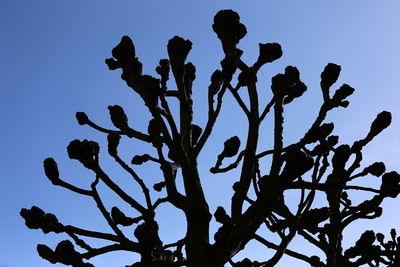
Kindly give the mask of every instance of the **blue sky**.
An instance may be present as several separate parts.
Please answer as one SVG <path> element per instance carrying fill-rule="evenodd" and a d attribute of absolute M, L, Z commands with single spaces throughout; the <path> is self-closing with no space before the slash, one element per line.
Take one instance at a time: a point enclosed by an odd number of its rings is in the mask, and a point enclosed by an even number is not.
<path fill-rule="evenodd" d="M 110 128 L 107 106 L 118 104 L 124 107 L 134 128 L 145 130 L 149 116 L 136 95 L 120 80 L 118 71 L 110 72 L 103 60 L 111 55 L 111 50 L 124 34 L 131 36 L 146 73 L 153 74 L 159 59 L 167 57 L 166 44 L 176 34 L 193 41 L 193 48 L 189 58 L 197 67 L 197 78 L 194 90 L 196 122 L 205 124 L 206 91 L 210 74 L 217 68 L 222 56 L 220 44 L 211 28 L 213 16 L 220 9 L 234 9 L 240 14 L 242 22 L 247 26 L 248 34 L 239 45 L 245 52 L 243 58 L 251 64 L 257 56 L 259 42 L 280 42 L 285 53 L 280 60 L 263 68 L 259 78 L 259 92 L 268 102 L 270 78 L 289 65 L 298 66 L 303 81 L 310 87 L 303 99 L 292 104 L 286 111 L 287 143 L 301 136 L 314 118 L 321 102 L 319 87 L 319 75 L 328 61 L 342 65 L 342 74 L 337 84 L 348 83 L 356 89 L 349 108 L 335 111 L 327 120 L 336 122 L 335 133 L 341 135 L 341 142 L 351 142 L 367 133 L 370 123 L 379 111 L 385 110 L 392 111 L 393 121 L 391 127 L 369 145 L 364 158 L 365 164 L 380 160 L 386 161 L 388 170 L 400 170 L 400 114 L 399 107 L 400 41 L 398 32 L 400 3 L 394 0 L 280 1 L 141 1 L 98 1 L 2 0 L 0 4 L 0 113 L 2 146 L 0 150 L 1 171 L 0 206 L 2 217 L 0 224 L 0 267 L 53 266 L 38 257 L 35 249 L 37 242 L 53 246 L 64 237 L 28 230 L 19 216 L 20 208 L 38 205 L 48 212 L 56 213 L 63 223 L 107 230 L 93 202 L 51 185 L 43 174 L 42 160 L 49 156 L 57 158 L 62 178 L 86 187 L 94 177 L 76 162 L 68 160 L 65 148 L 72 139 L 92 139 L 104 144 L 105 136 L 77 124 L 74 115 L 76 111 L 84 111 L 95 121 Z M 228 205 L 234 178 L 227 176 L 211 176 L 207 171 L 220 149 L 224 140 L 236 134 L 242 137 L 246 128 L 244 118 L 228 96 L 216 132 L 199 160 L 203 169 L 203 181 L 212 211 L 219 205 Z M 351 244 L 368 227 L 387 233 L 391 227 L 400 228 L 398 210 L 399 200 L 385 201 L 384 215 L 374 222 L 363 221 L 346 231 L 345 244 Z M 177 219 L 172 218 L 173 210 L 166 205 L 166 210 L 160 214 L 162 237 L 170 242 L 184 233 L 181 214 L 176 213 Z M 110 258 L 100 257 L 93 262 L 99 267 L 120 266 L 135 261 L 130 255 L 116 254 Z M 151 149 L 138 142 L 123 140 L 125 159 Z M 137 169 L 150 183 L 159 181 L 155 166 Z M 105 154 L 102 160 L 105 168 L 114 175 L 124 177 Z M 241 255 L 255 255 L 261 259 L 270 253 L 259 246 Z M 266 126 L 263 145 L 270 144 L 271 133 Z M 117 202 L 105 189 L 103 193 L 109 205 Z M 293 262 L 286 257 L 280 266 L 287 266 Z M 134 194 L 137 188 L 126 186 Z"/>

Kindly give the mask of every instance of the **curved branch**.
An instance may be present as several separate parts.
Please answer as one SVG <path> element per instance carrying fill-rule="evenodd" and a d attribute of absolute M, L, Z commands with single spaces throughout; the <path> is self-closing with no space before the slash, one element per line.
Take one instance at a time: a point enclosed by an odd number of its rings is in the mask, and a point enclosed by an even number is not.
<path fill-rule="evenodd" d="M 70 232 L 75 234 L 77 235 L 106 240 L 118 242 L 120 241 L 120 238 L 117 236 L 112 234 L 99 232 L 83 229 L 74 226 L 68 225 L 63 227 L 65 228 L 65 231 L 66 233 Z"/>
<path fill-rule="evenodd" d="M 211 168 L 210 171 L 210 172 L 215 174 L 218 173 L 224 173 L 229 171 L 237 167 L 239 164 L 244 155 L 245 150 L 244 152 L 244 150 L 240 152 L 237 158 L 234 163 L 231 164 L 226 167 L 222 168 L 216 167 Z"/>
<path fill-rule="evenodd" d="M 118 164 L 133 177 L 134 180 L 138 183 L 142 190 L 145 196 L 147 207 L 149 209 L 153 208 L 152 207 L 152 203 L 150 195 L 149 190 L 140 177 L 134 172 L 132 168 L 131 168 L 116 154 L 112 154 L 111 156 L 115 159 Z"/>
<path fill-rule="evenodd" d="M 289 234 L 282 239 L 280 245 L 276 247 L 276 252 L 273 257 L 266 262 L 263 266 L 268 267 L 276 266 L 274 265 L 281 259 L 287 248 L 287 247 L 292 239 L 293 239 L 296 233 L 296 230 L 292 229 L 291 229 Z"/>
<path fill-rule="evenodd" d="M 272 106 L 274 105 L 275 101 L 275 97 L 273 97 L 269 103 L 267 105 L 263 111 L 259 119 L 260 123 L 261 123 L 269 112 Z"/>
<path fill-rule="evenodd" d="M 65 188 L 69 190 L 79 194 L 88 196 L 92 196 L 92 192 L 91 190 L 87 190 L 79 188 L 60 179 L 55 183 L 52 183 L 58 186 L 64 187 Z"/>
<path fill-rule="evenodd" d="M 350 189 L 348 190 L 359 190 L 371 192 L 379 194 L 380 192 L 380 190 L 372 188 L 359 186 L 349 185 L 347 186 L 345 186 L 344 189 L 346 190 Z"/>
<path fill-rule="evenodd" d="M 155 141 L 154 138 L 146 134 L 140 132 L 133 129 L 129 128 L 123 131 L 119 131 L 111 130 L 104 128 L 96 124 L 90 120 L 88 119 L 87 123 L 86 124 L 96 130 L 103 133 L 112 134 L 125 135 L 129 137 L 129 138 L 133 138 L 149 143 Z"/>
<path fill-rule="evenodd" d="M 283 252 L 287 255 L 300 260 L 307 262 L 311 264 L 311 258 L 307 256 L 289 249 L 287 249 Z M 254 238 L 255 240 L 269 248 L 277 250 L 279 247 L 279 246 L 273 243 L 268 241 L 262 237 L 256 234 L 255 234 Z"/>
<path fill-rule="evenodd" d="M 104 254 L 109 252 L 122 250 L 135 252 L 139 253 L 139 247 L 133 246 L 134 247 L 124 245 L 122 244 L 113 244 L 111 245 L 110 245 L 99 248 L 94 249 L 91 251 L 86 252 L 81 254 L 83 258 L 88 259 Z"/>
<path fill-rule="evenodd" d="M 142 214 L 144 215 L 150 212 L 146 209 L 140 204 L 135 200 L 124 192 L 118 185 L 114 183 L 102 169 L 98 165 L 93 169 L 98 177 L 111 189 L 122 199 L 125 201 Z"/>
<path fill-rule="evenodd" d="M 208 120 L 205 128 L 203 132 L 193 150 L 193 155 L 196 157 L 200 152 L 205 144 L 211 133 L 222 106 L 222 99 L 228 85 L 225 82 L 218 94 L 217 99 L 217 105 L 215 111 L 213 105 L 214 100 L 213 99 L 213 95 L 209 92 L 208 103 L 209 108 L 208 113 Z"/>
<path fill-rule="evenodd" d="M 121 240 L 118 241 L 124 241 L 128 240 L 118 227 L 116 225 L 112 219 L 109 213 L 106 209 L 104 205 L 101 200 L 96 188 L 99 179 L 97 178 L 95 182 L 93 184 L 92 182 L 93 197 L 96 203 L 98 208 L 102 214 L 104 218 L 105 218 L 109 225 Z"/>
<path fill-rule="evenodd" d="M 248 118 L 250 115 L 250 113 L 247 107 L 241 98 L 237 91 L 239 91 L 235 88 L 233 88 L 231 84 L 228 84 L 228 88 L 238 103 L 239 105 L 242 109 Z"/>

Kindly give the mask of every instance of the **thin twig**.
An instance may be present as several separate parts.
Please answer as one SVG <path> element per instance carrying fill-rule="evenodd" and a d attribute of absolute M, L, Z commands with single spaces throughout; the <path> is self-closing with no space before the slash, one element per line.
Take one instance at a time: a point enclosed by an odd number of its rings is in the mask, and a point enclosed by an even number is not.
<path fill-rule="evenodd" d="M 260 123 L 261 123 L 269 112 L 272 106 L 274 105 L 275 101 L 275 97 L 273 97 L 269 103 L 267 105 L 263 111 L 259 119 Z"/>

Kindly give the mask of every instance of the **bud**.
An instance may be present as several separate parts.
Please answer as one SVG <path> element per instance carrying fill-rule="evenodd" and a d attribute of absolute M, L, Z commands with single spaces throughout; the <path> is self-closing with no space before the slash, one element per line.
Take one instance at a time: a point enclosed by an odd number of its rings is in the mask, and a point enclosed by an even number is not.
<path fill-rule="evenodd" d="M 354 88 L 353 88 L 346 84 L 343 84 L 335 93 L 333 97 L 332 96 L 332 101 L 333 107 L 340 107 L 338 106 L 346 107 L 349 105 L 348 101 L 344 101 L 347 97 L 354 93 Z"/>
<path fill-rule="evenodd" d="M 156 120 L 154 118 L 150 120 L 148 126 L 148 132 L 151 137 L 156 138 L 160 137 L 161 133 L 161 130 Z M 152 144 L 155 148 L 163 146 L 162 145 L 162 143 L 158 141 L 154 141 Z"/>
<path fill-rule="evenodd" d="M 169 78 L 170 64 L 168 59 L 161 59 L 159 62 L 159 66 L 157 66 L 155 70 L 161 77 L 162 81 L 166 82 Z"/>
<path fill-rule="evenodd" d="M 70 142 L 70 143 L 67 147 L 67 149 L 68 155 L 70 159 L 75 159 L 79 161 L 86 167 L 90 169 L 92 169 L 97 165 L 97 161 L 99 150 L 99 146 L 96 142 L 92 141 L 84 140 L 82 141 L 78 140 L 74 140 Z"/>
<path fill-rule="evenodd" d="M 132 158 L 131 163 L 132 164 L 136 165 L 140 165 L 146 162 L 150 159 L 150 155 L 146 154 L 142 155 L 136 155 Z"/>
<path fill-rule="evenodd" d="M 277 43 L 267 43 L 265 44 L 259 43 L 259 56 L 257 62 L 263 64 L 272 62 L 278 59 L 282 56 L 283 52 L 282 53 L 281 45 Z"/>
<path fill-rule="evenodd" d="M 132 41 L 130 37 L 126 36 L 123 36 L 120 42 L 116 47 L 112 49 L 112 56 L 116 59 L 122 63 L 126 63 L 134 59 L 135 59 L 135 48 Z"/>
<path fill-rule="evenodd" d="M 295 83 L 300 82 L 300 74 L 297 68 L 293 66 L 287 66 L 285 69 L 285 74 L 284 72 L 285 77 L 288 81 L 290 83 Z"/>
<path fill-rule="evenodd" d="M 251 68 L 241 72 L 238 77 L 238 82 L 239 86 L 247 86 L 253 83 L 257 82 L 257 77 L 254 71 Z"/>
<path fill-rule="evenodd" d="M 79 125 L 84 125 L 88 123 L 89 121 L 88 116 L 83 112 L 77 112 L 76 114 L 76 118 L 78 122 Z"/>
<path fill-rule="evenodd" d="M 271 89 L 274 95 L 283 96 L 284 96 L 290 87 L 290 84 L 286 78 L 284 74 L 276 74 L 271 80 Z"/>
<path fill-rule="evenodd" d="M 289 91 L 287 96 L 284 99 L 284 104 L 287 104 L 291 102 L 296 98 L 300 97 L 307 89 L 307 87 L 303 82 L 299 81 L 293 85 L 292 86 Z"/>
<path fill-rule="evenodd" d="M 115 106 L 108 106 L 110 117 L 112 122 L 115 127 L 122 130 L 125 129 L 129 128 L 128 123 L 128 119 L 122 107 L 118 105 L 113 105 Z"/>
<path fill-rule="evenodd" d="M 42 244 L 38 244 L 37 247 L 37 251 L 40 257 L 48 261 L 53 264 L 57 263 L 56 257 L 55 256 L 53 250 L 52 250 L 47 246 Z"/>
<path fill-rule="evenodd" d="M 153 189 L 158 192 L 161 192 L 162 190 L 166 185 L 166 183 L 164 182 L 159 182 L 161 183 L 157 183 L 153 185 Z"/>
<path fill-rule="evenodd" d="M 379 241 L 377 242 L 384 243 L 384 240 L 385 236 L 381 233 L 377 233 L 376 235 L 376 239 Z"/>
<path fill-rule="evenodd" d="M 325 207 L 321 208 L 311 209 L 307 211 L 306 211 L 301 215 L 300 220 L 301 227 L 303 227 L 309 231 L 313 233 L 317 233 L 318 231 L 318 225 L 328 219 L 329 219 L 330 215 L 329 208 Z"/>
<path fill-rule="evenodd" d="M 211 77 L 211 83 L 209 87 L 209 94 L 214 95 L 218 93 L 221 88 L 221 87 L 223 80 L 223 75 L 222 71 L 218 70 L 214 71 Z"/>
<path fill-rule="evenodd" d="M 325 123 L 316 128 L 312 128 L 312 130 L 308 132 L 307 133 L 304 139 L 304 143 L 305 142 L 308 144 L 316 142 L 319 140 L 325 140 L 329 134 L 333 131 L 334 127 L 334 124 L 332 123 Z M 338 137 L 333 137 L 330 139 L 334 138 L 330 141 L 334 142 L 335 141 L 334 139 L 336 139 L 336 143 L 334 145 L 338 142 L 337 141 Z"/>
<path fill-rule="evenodd" d="M 341 68 L 341 66 L 331 63 L 329 63 L 324 69 L 324 70 L 321 74 L 321 81 L 320 83 L 322 88 L 326 88 L 327 89 L 331 87 L 337 80 L 340 74 Z"/>
<path fill-rule="evenodd" d="M 325 264 L 321 262 L 320 258 L 317 256 L 311 256 L 310 259 L 310 265 L 313 267 L 321 267 L 325 266 Z"/>
<path fill-rule="evenodd" d="M 30 229 L 40 229 L 46 234 L 51 232 L 60 233 L 62 229 L 62 223 L 61 225 L 55 215 L 50 213 L 46 213 L 42 210 L 36 206 L 32 206 L 31 209 L 21 209 L 20 213 L 21 217 L 25 220 L 25 225 Z"/>
<path fill-rule="evenodd" d="M 116 47 L 112 49 L 112 56 L 115 58 L 109 58 L 105 60 L 105 62 L 110 70 L 115 70 L 121 67 L 123 71 L 121 77 L 121 78 L 126 81 L 131 78 L 140 76 L 142 71 L 142 65 L 140 61 L 135 56 L 135 48 L 131 39 L 127 36 L 123 36 L 120 42 Z"/>
<path fill-rule="evenodd" d="M 240 139 L 236 136 L 234 136 L 224 142 L 224 149 L 221 154 L 224 157 L 231 157 L 235 156 L 238 152 L 240 145 Z"/>
<path fill-rule="evenodd" d="M 158 236 L 158 229 L 159 229 L 158 225 L 156 221 L 147 221 L 137 226 L 134 232 L 134 236 L 136 237 L 139 242 L 139 245 L 143 245 L 150 246 L 148 245 L 154 246 L 161 245 L 161 242 Z"/>
<path fill-rule="evenodd" d="M 314 160 L 306 154 L 300 150 L 291 150 L 284 154 L 283 158 L 286 163 L 284 168 L 282 172 L 282 176 L 291 181 L 307 172 L 308 171 L 312 168 L 314 164 Z"/>
<path fill-rule="evenodd" d="M 189 62 L 184 66 L 185 68 L 185 79 L 187 79 L 193 81 L 196 79 L 196 67 L 192 64 L 194 63 Z"/>
<path fill-rule="evenodd" d="M 239 181 L 235 182 L 232 186 L 232 190 L 233 188 L 234 192 L 238 192 L 241 188 L 241 185 Z"/>
<path fill-rule="evenodd" d="M 184 63 L 192 47 L 192 44 L 190 40 L 185 40 L 178 36 L 176 36 L 169 40 L 167 47 L 169 57 L 172 70 L 175 76 L 182 77 L 184 73 Z"/>
<path fill-rule="evenodd" d="M 125 226 L 129 226 L 133 224 L 133 219 L 129 217 L 126 216 L 119 208 L 114 206 L 111 210 L 111 217 L 115 224 Z"/>
<path fill-rule="evenodd" d="M 109 58 L 105 59 L 105 62 L 110 70 L 115 70 L 122 67 L 121 63 L 112 58 Z"/>
<path fill-rule="evenodd" d="M 235 266 L 236 267 L 253 267 L 253 262 L 247 258 L 246 258 L 241 261 L 236 263 Z"/>
<path fill-rule="evenodd" d="M 20 213 L 21 217 L 25 220 L 25 225 L 30 229 L 40 229 L 42 225 L 43 221 L 43 219 L 45 216 L 45 212 L 39 208 L 35 206 L 32 206 L 31 209 L 24 209 L 26 208 L 21 209 Z"/>
<path fill-rule="evenodd" d="M 45 173 L 45 174 L 51 182 L 55 185 L 57 185 L 60 180 L 59 175 L 58 167 L 56 161 L 52 158 L 47 158 L 43 161 L 43 165 Z"/>
<path fill-rule="evenodd" d="M 220 223 L 223 224 L 229 222 L 230 218 L 226 213 L 225 209 L 223 207 L 219 206 L 218 205 L 216 212 L 214 214 L 215 220 Z"/>
<path fill-rule="evenodd" d="M 232 79 L 233 74 L 236 72 L 237 68 L 236 64 L 231 60 L 225 57 L 224 59 L 220 61 L 220 62 L 222 69 L 223 78 L 226 82 L 230 82 Z"/>
<path fill-rule="evenodd" d="M 214 17 L 214 22 L 212 26 L 213 30 L 217 35 L 220 40 L 231 47 L 233 47 L 247 34 L 247 30 L 245 26 L 240 22 L 240 18 L 238 14 L 232 10 L 220 10 Z"/>
<path fill-rule="evenodd" d="M 137 78 L 141 77 L 143 66 L 141 62 L 136 58 L 133 60 L 128 62 L 122 66 L 123 70 L 122 75 L 121 73 L 121 78 L 126 81 L 130 79 L 131 78 Z"/>
<path fill-rule="evenodd" d="M 193 82 L 196 78 L 196 67 L 190 62 L 184 65 L 184 79 L 185 89 L 188 95 L 191 95 L 192 93 L 192 86 Z"/>
<path fill-rule="evenodd" d="M 115 156 L 117 155 L 117 148 L 119 144 L 120 138 L 121 138 L 120 135 L 113 133 L 112 133 L 107 136 L 108 144 L 108 151 L 110 155 Z"/>
<path fill-rule="evenodd" d="M 220 84 L 218 85 L 222 84 L 223 80 L 222 73 L 220 70 L 215 70 L 217 71 L 214 71 L 211 77 L 211 83 L 214 84 Z"/>
<path fill-rule="evenodd" d="M 369 134 L 367 136 L 374 137 L 377 135 L 391 124 L 391 118 L 392 120 L 391 114 L 390 112 L 384 111 L 380 113 L 379 113 L 374 121 L 372 122 Z"/>
<path fill-rule="evenodd" d="M 332 123 L 325 123 L 320 126 L 320 139 L 326 139 L 327 136 L 331 134 L 334 128 L 334 124 Z"/>
<path fill-rule="evenodd" d="M 381 176 L 385 171 L 386 170 L 385 165 L 383 162 L 376 162 L 364 169 L 364 173 L 365 172 L 377 177 Z"/>
<path fill-rule="evenodd" d="M 340 168 L 338 169 L 343 169 L 350 156 L 351 152 L 350 147 L 347 145 L 342 145 L 338 147 L 337 147 L 334 154 L 332 158 L 332 161 L 333 169 Z"/>
<path fill-rule="evenodd" d="M 356 242 L 356 246 L 363 248 L 372 246 L 376 239 L 375 234 L 372 230 L 367 230 L 369 231 L 365 231 L 361 236 L 360 239 Z"/>
<path fill-rule="evenodd" d="M 56 248 L 54 252 L 55 257 L 56 255 L 57 262 L 67 265 L 83 267 L 93 267 L 93 265 L 89 263 L 84 263 L 82 260 L 83 258 L 81 254 L 75 250 L 74 246 L 71 241 L 67 240 L 64 240 L 59 243 Z"/>
<path fill-rule="evenodd" d="M 346 100 L 344 101 L 342 101 L 339 105 L 340 107 L 347 108 L 348 107 L 350 102 Z"/>
<path fill-rule="evenodd" d="M 160 80 L 153 77 L 149 75 L 143 75 L 138 78 L 137 77 L 138 85 L 136 88 L 147 106 L 150 107 L 154 107 L 157 105 L 158 99 L 162 92 L 160 85 Z"/>
<path fill-rule="evenodd" d="M 341 194 L 341 197 L 345 203 L 349 206 L 353 203 L 352 202 L 349 198 L 348 193 L 345 191 L 344 190 Z"/>
<path fill-rule="evenodd" d="M 400 176 L 397 172 L 393 171 L 391 172 L 385 173 L 382 178 L 382 183 L 380 188 L 380 192 L 383 197 L 388 197 L 395 198 L 400 192 L 400 184 L 399 186 L 400 180 Z"/>
<path fill-rule="evenodd" d="M 397 229 L 392 228 L 390 232 L 390 234 L 393 240 L 395 240 L 397 235 L 396 230 Z"/>

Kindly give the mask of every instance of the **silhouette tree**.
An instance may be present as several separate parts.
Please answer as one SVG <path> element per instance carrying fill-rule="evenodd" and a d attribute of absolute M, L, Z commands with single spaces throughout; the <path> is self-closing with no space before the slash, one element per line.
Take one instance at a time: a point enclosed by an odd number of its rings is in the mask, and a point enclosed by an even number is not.
<path fill-rule="evenodd" d="M 26 226 L 32 229 L 40 229 L 46 234 L 51 232 L 67 234 L 71 239 L 62 241 L 53 249 L 41 244 L 37 246 L 39 255 L 50 262 L 79 267 L 93 266 L 88 260 L 99 255 L 119 250 L 140 254 L 140 261 L 131 265 L 137 267 L 181 266 L 200 267 L 221 267 L 228 263 L 233 266 L 275 266 L 285 253 L 311 266 L 400 266 L 400 239 L 393 228 L 387 240 L 382 233 L 364 232 L 354 246 L 344 251 L 342 244 L 343 231 L 350 224 L 361 219 L 374 219 L 382 214 L 381 204 L 385 198 L 396 198 L 400 191 L 400 175 L 394 171 L 386 172 L 384 163 L 378 161 L 360 171 L 363 148 L 391 123 L 391 113 L 384 111 L 377 115 L 365 137 L 351 144 L 339 144 L 338 136 L 332 135 L 334 124 L 324 122 L 328 112 L 336 108 L 346 108 L 349 103 L 347 99 L 355 90 L 345 83 L 335 91 L 330 90 L 339 77 L 341 67 L 330 62 L 321 73 L 322 102 L 318 115 L 311 126 L 297 142 L 284 146 L 283 137 L 284 108 L 307 90 L 296 67 L 288 66 L 284 72 L 273 77 L 271 83 L 271 100 L 264 104 L 258 97 L 257 74 L 261 67 L 282 57 L 281 46 L 277 43 L 259 43 L 259 57 L 253 65 L 248 65 L 241 60 L 242 51 L 236 47 L 247 32 L 237 13 L 231 10 L 222 10 L 215 15 L 212 27 L 222 44 L 224 55 L 220 68 L 213 72 L 208 90 L 208 119 L 203 128 L 193 123 L 192 85 L 196 77 L 196 67 L 186 59 L 193 43 L 177 36 L 169 40 L 167 48 L 169 59 L 162 59 L 156 69 L 158 78 L 142 74 L 142 64 L 136 54 L 132 40 L 126 35 L 112 51 L 112 57 L 105 61 L 110 70 L 122 69 L 121 78 L 140 96 L 152 117 L 148 124 L 147 134 L 130 127 L 124 110 L 118 105 L 108 107 L 111 120 L 117 130 L 105 129 L 89 119 L 84 112 L 75 113 L 78 122 L 108 135 L 108 152 L 142 189 L 145 204 L 125 192 L 99 165 L 99 144 L 88 140 L 73 140 L 67 147 L 68 155 L 94 173 L 95 177 L 90 189 L 79 188 L 61 179 L 56 161 L 48 157 L 43 163 L 46 176 L 54 185 L 63 187 L 78 194 L 92 198 L 113 232 L 104 233 L 63 224 L 55 216 L 36 207 L 20 210 Z M 224 97 L 229 91 L 248 120 L 246 141 L 234 136 L 224 142 L 223 148 L 210 172 L 215 174 L 228 172 L 240 167 L 240 177 L 234 185 L 230 213 L 222 207 L 210 211 L 201 183 L 197 159 L 209 139 L 221 110 Z M 153 189 L 166 194 L 155 202 L 148 184 L 117 154 L 120 137 L 134 138 L 153 145 L 155 155 L 135 155 L 131 161 L 132 166 L 152 162 L 158 164 L 163 175 L 163 181 L 154 185 Z M 155 215 L 163 202 L 168 202 L 184 213 L 186 220 L 186 235 L 172 244 L 164 244 L 159 236 Z M 232 257 L 242 250 L 250 240 L 256 240 L 275 252 L 272 257 L 262 262 L 245 259 L 234 263 Z M 128 217 L 117 207 L 107 210 L 98 191 L 98 184 L 106 185 L 120 198 L 132 207 L 138 217 Z M 260 126 L 271 111 L 274 123 L 273 148 L 264 150 L 259 147 Z M 296 235 L 302 236 L 308 243 L 321 251 L 323 258 L 288 249 L 288 245 Z M 381 177 L 381 186 L 377 189 L 356 185 L 356 181 L 365 176 Z M 374 197 L 353 205 L 349 193 L 352 189 L 371 193 Z M 297 191 L 300 197 L 295 209 L 288 207 L 283 194 L 288 191 Z M 256 233 L 260 227 L 277 234 L 281 240 L 277 245 Z M 94 248 L 88 244 L 87 237 L 109 241 L 109 246 Z M 209 239 L 212 214 L 220 226 L 213 239 Z M 124 235 L 121 227 L 134 227 L 134 238 Z M 315 200 L 318 194 L 326 197 L 326 206 L 319 207 Z M 176 90 L 166 87 L 171 71 L 176 85 Z M 184 193 L 178 190 L 175 179 L 183 179 Z M 176 111 L 169 106 L 172 99 L 178 100 L 179 106 Z M 261 168 L 259 162 L 271 160 L 268 169 Z M 239 90 L 246 91 L 248 103 L 242 100 Z"/>

